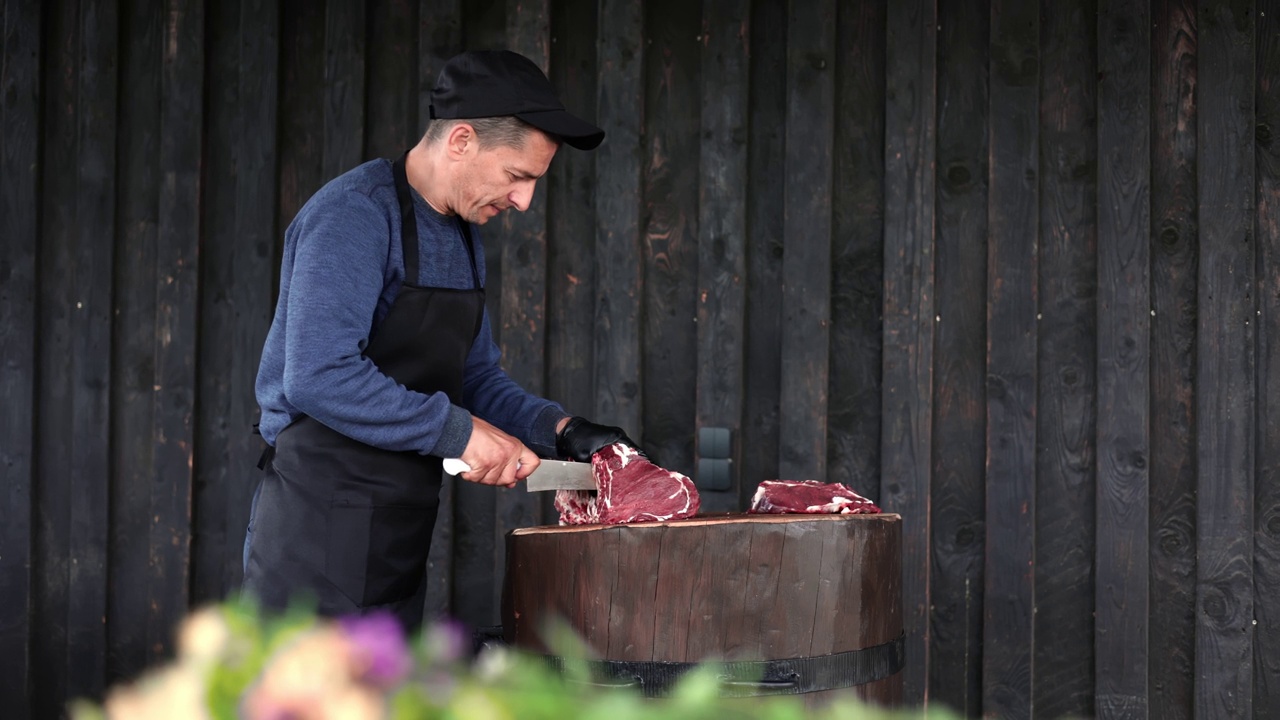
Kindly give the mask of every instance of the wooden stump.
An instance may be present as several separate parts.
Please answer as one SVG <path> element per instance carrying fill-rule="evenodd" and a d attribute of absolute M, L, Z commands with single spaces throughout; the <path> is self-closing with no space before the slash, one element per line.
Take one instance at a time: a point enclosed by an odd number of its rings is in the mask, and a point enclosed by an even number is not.
<path fill-rule="evenodd" d="M 710 659 L 740 661 L 745 672 L 761 671 L 780 692 L 805 692 L 811 706 L 831 697 L 837 687 L 856 686 L 860 698 L 892 706 L 901 700 L 902 635 L 900 517 L 893 514 L 871 515 L 723 515 L 660 523 L 525 528 L 507 534 L 507 570 L 503 596 L 503 624 L 506 643 L 530 651 L 550 654 L 542 635 L 552 617 L 567 622 L 616 676 L 633 676 L 649 696 L 661 696 L 661 686 L 685 664 Z M 747 682 L 726 695 L 767 694 L 764 690 L 743 690 Z M 650 671 L 667 679 L 644 678 Z"/>

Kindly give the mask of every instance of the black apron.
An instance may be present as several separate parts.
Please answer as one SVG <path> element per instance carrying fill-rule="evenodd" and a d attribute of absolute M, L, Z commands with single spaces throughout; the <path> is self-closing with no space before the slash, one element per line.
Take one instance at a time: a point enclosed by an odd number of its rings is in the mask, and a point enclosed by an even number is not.
<path fill-rule="evenodd" d="M 264 472 L 253 502 L 250 537 L 246 544 L 244 589 L 268 609 L 284 609 L 292 599 L 310 599 L 321 615 L 340 615 L 390 609 L 411 632 L 421 624 L 425 593 L 424 573 L 438 506 L 442 476 L 441 457 L 379 449 L 351 439 L 304 415 L 282 430 L 260 464 Z M 402 156 L 392 164 L 401 215 L 405 282 L 363 354 L 384 373 L 411 390 L 423 393 L 445 392 L 454 404 L 461 404 L 465 362 L 481 324 L 484 301 L 468 224 L 458 220 L 471 262 L 473 290 L 419 287 L 419 250 L 416 216 Z"/>

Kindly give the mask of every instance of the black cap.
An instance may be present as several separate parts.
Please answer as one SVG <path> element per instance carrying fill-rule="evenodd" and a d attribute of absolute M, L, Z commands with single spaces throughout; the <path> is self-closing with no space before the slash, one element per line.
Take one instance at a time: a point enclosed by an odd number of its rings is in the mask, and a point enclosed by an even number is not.
<path fill-rule="evenodd" d="M 510 51 L 472 51 L 455 56 L 446 62 L 432 91 L 430 111 L 432 119 L 463 119 L 514 116 L 539 129 L 556 136 L 575 148 L 589 150 L 598 146 L 604 138 L 603 130 L 565 110 L 550 82 L 538 66 L 526 57 Z"/>

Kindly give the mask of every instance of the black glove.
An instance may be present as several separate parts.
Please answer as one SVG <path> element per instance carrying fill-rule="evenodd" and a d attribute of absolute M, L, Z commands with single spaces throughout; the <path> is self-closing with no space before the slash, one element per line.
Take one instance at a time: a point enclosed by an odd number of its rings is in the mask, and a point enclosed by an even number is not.
<path fill-rule="evenodd" d="M 619 442 L 627 445 L 644 455 L 635 442 L 628 437 L 621 427 L 596 424 L 576 415 L 570 419 L 556 437 L 556 451 L 560 457 L 581 462 L 590 462 L 594 453 L 607 446 Z"/>

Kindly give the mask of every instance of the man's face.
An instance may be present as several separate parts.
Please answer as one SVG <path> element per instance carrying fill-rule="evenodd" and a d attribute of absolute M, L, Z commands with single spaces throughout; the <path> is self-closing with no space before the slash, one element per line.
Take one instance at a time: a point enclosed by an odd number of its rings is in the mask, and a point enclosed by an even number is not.
<path fill-rule="evenodd" d="M 522 212 L 529 207 L 537 180 L 545 174 L 558 146 L 546 135 L 539 131 L 529 131 L 522 148 L 500 145 L 477 145 L 458 170 L 454 211 L 465 220 L 478 225 L 484 224 L 504 210 L 513 207 Z"/>

